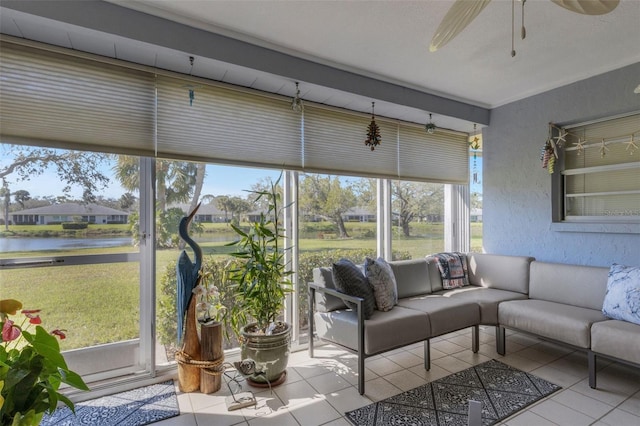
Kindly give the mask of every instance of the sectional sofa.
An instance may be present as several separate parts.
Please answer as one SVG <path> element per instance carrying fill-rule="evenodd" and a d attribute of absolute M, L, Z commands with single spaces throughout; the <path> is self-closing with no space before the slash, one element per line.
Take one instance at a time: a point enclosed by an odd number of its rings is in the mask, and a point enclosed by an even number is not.
<path fill-rule="evenodd" d="M 472 327 L 471 346 L 473 353 L 479 350 L 479 325 L 496 326 L 496 351 L 504 356 L 506 348 L 505 329 L 511 328 L 587 351 L 591 386 L 596 387 L 596 356 L 603 356 L 640 367 L 640 325 L 625 321 L 609 320 L 601 312 L 607 285 L 608 268 L 558 264 L 535 261 L 532 257 L 468 253 L 466 259 L 468 266 L 468 285 L 454 289 L 444 290 L 437 262 L 431 258 L 389 262 L 397 285 L 398 302 L 391 310 L 384 312 L 375 310 L 367 320 L 363 313 L 364 298 L 337 291 L 331 267 L 316 268 L 309 289 L 310 357 L 314 356 L 314 336 L 342 347 L 358 355 L 358 388 L 361 395 L 365 392 L 365 358 L 418 342 L 424 342 L 424 368 L 430 370 L 430 339 L 450 332 Z"/>

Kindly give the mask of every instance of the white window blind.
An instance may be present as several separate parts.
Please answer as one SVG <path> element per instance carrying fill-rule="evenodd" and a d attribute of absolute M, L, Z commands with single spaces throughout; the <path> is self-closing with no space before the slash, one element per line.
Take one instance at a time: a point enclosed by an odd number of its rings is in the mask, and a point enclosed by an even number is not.
<path fill-rule="evenodd" d="M 158 96 L 158 116 L 157 150 L 159 156 L 200 161 L 209 160 L 218 162 L 283 168 L 300 170 L 302 166 L 301 115 L 291 110 L 290 100 L 274 98 L 170 77 L 158 76 L 157 84 Z M 193 105 L 189 101 L 189 87 L 194 90 Z"/>
<path fill-rule="evenodd" d="M 429 136 L 421 126 L 383 118 L 376 119 L 381 131 L 382 144 L 371 151 L 364 143 L 371 118 L 368 114 L 337 110 L 307 103 L 304 115 L 291 111 L 289 99 L 244 89 L 237 89 L 139 66 L 86 54 L 66 53 L 64 49 L 3 41 L 0 51 L 0 86 L 1 142 L 44 146 L 58 148 L 79 149 L 188 160 L 291 169 L 312 172 L 463 184 L 468 182 L 468 153 L 465 134 L 441 130 Z M 189 97 L 190 88 L 195 95 L 191 106 Z"/>
<path fill-rule="evenodd" d="M 468 184 L 468 155 L 467 134 L 439 129 L 434 135 L 427 134 L 422 126 L 389 121 L 382 118 L 376 118 L 376 123 L 379 124 L 382 141 L 372 152 L 364 143 L 371 117 L 361 114 L 352 114 L 324 108 L 307 106 L 305 110 L 304 129 L 304 171 L 334 174 L 343 174 L 446 183 Z"/>
<path fill-rule="evenodd" d="M 399 150 L 400 154 L 398 176 L 407 180 L 419 180 L 432 182 L 458 184 L 467 184 L 469 180 L 469 153 L 467 141 L 468 135 L 439 129 L 433 134 L 429 134 L 421 127 L 406 125 L 399 125 Z"/>
<path fill-rule="evenodd" d="M 569 221 L 594 220 L 601 222 L 632 221 L 640 221 L 640 151 L 631 144 L 633 138 L 635 145 L 640 147 L 640 113 L 627 116 L 567 129 L 569 133 L 564 154 L 564 218 Z"/>
<path fill-rule="evenodd" d="M 364 143 L 367 137 L 367 129 L 372 117 L 361 114 L 355 114 L 306 105 L 304 115 L 304 170 L 310 172 L 378 177 L 397 177 L 397 136 L 396 125 L 376 118 L 376 122 L 380 128 L 382 142 L 372 151 Z"/>
<path fill-rule="evenodd" d="M 93 149 L 101 151 L 148 155 L 153 154 L 153 143 L 155 84 L 152 74 L 54 52 L 6 42 L 2 42 L 0 49 L 0 113 L 1 117 L 0 136 L 2 142 L 76 149 Z"/>

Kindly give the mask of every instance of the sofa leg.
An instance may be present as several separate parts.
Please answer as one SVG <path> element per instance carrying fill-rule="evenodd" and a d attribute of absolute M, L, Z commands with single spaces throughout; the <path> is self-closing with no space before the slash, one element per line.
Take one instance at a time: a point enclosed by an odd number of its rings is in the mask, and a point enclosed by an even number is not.
<path fill-rule="evenodd" d="M 472 327 L 472 352 L 474 353 L 478 353 L 479 349 L 479 325 L 476 325 Z"/>
<path fill-rule="evenodd" d="M 588 351 L 588 360 L 589 382 L 589 386 L 594 389 L 596 389 L 596 356 L 594 352 L 592 351 Z"/>
<path fill-rule="evenodd" d="M 504 356 L 506 352 L 506 335 L 505 328 L 501 326 L 496 326 L 496 349 L 497 353 Z"/>
<path fill-rule="evenodd" d="M 431 340 L 427 339 L 424 342 L 424 362 L 425 370 L 429 371 L 430 369 L 430 341 Z"/>
<path fill-rule="evenodd" d="M 360 352 L 359 354 L 358 352 L 358 390 L 360 395 L 364 395 L 365 391 L 365 359 L 364 355 Z"/>

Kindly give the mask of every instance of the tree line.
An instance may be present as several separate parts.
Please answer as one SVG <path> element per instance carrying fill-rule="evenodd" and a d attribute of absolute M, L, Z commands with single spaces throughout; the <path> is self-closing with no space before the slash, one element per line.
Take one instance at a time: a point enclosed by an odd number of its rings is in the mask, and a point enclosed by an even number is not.
<path fill-rule="evenodd" d="M 3 144 L 3 157 L 8 160 L 0 164 L 0 177 L 2 181 L 0 197 L 4 202 L 4 216 L 6 225 L 12 198 L 16 204 L 13 209 L 34 207 L 72 201 L 98 204 L 122 210 L 136 210 L 138 201 L 136 196 L 140 183 L 140 166 L 138 157 Z M 206 173 L 206 164 L 182 161 L 156 160 L 156 196 L 159 221 L 173 221 L 181 213 L 169 210 L 176 204 L 186 204 L 191 212 L 201 200 L 205 204 L 213 203 L 225 216 L 225 220 L 239 223 L 242 215 L 254 210 L 260 210 L 263 206 L 249 195 L 244 198 L 238 196 L 202 194 Z M 372 212 L 376 212 L 376 179 L 368 178 L 349 179 L 332 175 L 301 174 L 298 206 L 304 220 L 322 220 L 332 223 L 339 238 L 349 238 L 344 219 L 349 210 L 356 207 Z M 391 186 L 393 220 L 407 238 L 411 235 L 411 223 L 417 221 L 441 221 L 444 213 L 444 188 L 442 184 L 402 181 L 393 181 Z M 19 183 L 42 174 L 48 170 L 56 171 L 61 183 L 60 194 L 33 199 L 27 190 L 19 189 Z M 118 199 L 106 198 L 98 194 L 111 182 L 111 175 L 104 171 L 110 167 L 114 177 L 127 192 Z M 247 188 L 253 191 L 260 191 L 270 185 L 270 178 L 264 178 Z M 82 192 L 81 200 L 74 200 L 69 195 L 73 188 L 80 188 Z M 473 199 L 476 208 L 482 201 L 476 193 Z"/>

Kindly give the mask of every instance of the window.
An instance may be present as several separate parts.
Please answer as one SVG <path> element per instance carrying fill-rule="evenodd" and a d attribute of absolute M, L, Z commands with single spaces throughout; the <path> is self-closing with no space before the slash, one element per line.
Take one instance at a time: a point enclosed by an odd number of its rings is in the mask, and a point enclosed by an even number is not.
<path fill-rule="evenodd" d="M 32 150 L 58 162 L 60 151 L 97 163 L 75 177 L 90 190 L 66 194 L 65 174 L 73 173 L 66 160 L 56 163 L 60 172 L 39 185 L 33 172 L 22 179 L 8 176 L 0 192 L 5 206 L 0 223 L 9 233 L 28 232 L 29 238 L 0 238 L 0 280 L 7 295 L 56 313 L 75 341 L 66 339 L 64 348 L 69 364 L 89 381 L 112 379 L 132 373 L 139 379 L 169 372 L 173 362 L 171 343 L 175 341 L 175 262 L 182 248 L 176 234 L 178 222 L 199 200 L 203 203 L 192 225 L 210 264 L 223 259 L 232 249 L 224 244 L 236 238 L 229 230 L 229 221 L 245 227 L 261 206 L 251 204 L 244 190 L 274 179 L 285 169 L 282 185 L 285 204 L 295 203 L 296 211 L 287 210 L 284 218 L 288 257 L 296 276 L 297 292 L 288 297 L 283 316 L 294 325 L 294 339 L 305 343 L 306 287 L 313 266 L 329 265 L 332 259 L 349 256 L 361 262 L 365 255 L 391 257 L 392 226 L 398 230 L 394 251 L 410 251 L 416 256 L 442 250 L 442 188 L 450 184 L 466 186 L 469 174 L 466 134 L 441 129 L 434 135 L 427 134 L 421 125 L 378 117 L 384 143 L 373 152 L 363 146 L 369 115 L 308 102 L 302 115 L 291 111 L 289 98 L 211 82 L 83 54 L 74 55 L 59 47 L 4 43 L 0 55 L 0 70 L 7 83 L 0 86 L 3 125 L 0 131 L 0 149 Z M 435 206 L 419 206 L 410 220 L 393 219 L 391 179 L 430 196 Z M 66 226 L 83 245 L 46 247 L 45 242 L 70 243 L 53 234 Z M 101 192 L 90 184 L 101 183 L 95 172 L 103 172 L 111 182 L 118 182 L 117 192 Z M 185 87 L 197 81 L 196 98 L 191 106 Z M 17 157 L 1 152 L 0 170 Z M 48 323 L 58 321 L 47 314 Z"/>
<path fill-rule="evenodd" d="M 637 146 L 640 135 L 640 113 L 566 128 L 567 133 L 564 151 L 564 166 L 561 172 L 562 201 L 561 220 L 565 222 L 614 223 L 640 223 L 640 151 Z"/>
<path fill-rule="evenodd" d="M 394 257 L 409 258 L 421 258 L 427 255 L 444 251 L 444 184 L 403 181 L 391 181 L 392 221 L 392 246 Z"/>

